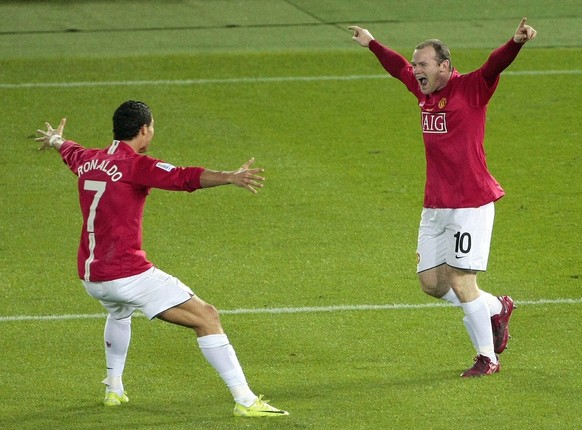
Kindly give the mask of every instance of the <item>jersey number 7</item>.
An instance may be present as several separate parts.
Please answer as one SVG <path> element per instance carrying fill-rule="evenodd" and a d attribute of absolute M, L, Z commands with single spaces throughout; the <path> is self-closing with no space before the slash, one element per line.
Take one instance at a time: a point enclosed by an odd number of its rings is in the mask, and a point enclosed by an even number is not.
<path fill-rule="evenodd" d="M 85 274 L 84 278 L 88 283 L 90 280 L 90 265 L 94 259 L 94 253 L 96 242 L 95 243 L 94 224 L 96 215 L 96 211 L 100 200 L 104 193 L 107 185 L 105 181 L 98 181 L 86 180 L 83 186 L 84 190 L 90 191 L 94 191 L 95 193 L 92 203 L 89 210 L 89 215 L 87 219 L 87 228 L 89 243 L 89 256 L 85 262 Z"/>

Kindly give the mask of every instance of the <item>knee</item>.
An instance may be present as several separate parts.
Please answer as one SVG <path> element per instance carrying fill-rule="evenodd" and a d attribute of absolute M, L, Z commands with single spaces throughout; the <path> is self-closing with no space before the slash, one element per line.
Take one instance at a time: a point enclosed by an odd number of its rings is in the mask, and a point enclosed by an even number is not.
<path fill-rule="evenodd" d="M 421 289 L 426 294 L 436 298 L 441 298 L 448 291 L 449 287 L 440 282 L 438 277 L 435 273 L 427 272 L 423 272 L 418 274 Z"/>
<path fill-rule="evenodd" d="M 439 298 L 440 297 L 437 292 L 438 292 L 438 285 L 421 280 L 420 281 L 420 285 L 421 289 L 424 293 L 429 295 L 435 297 Z"/>
<path fill-rule="evenodd" d="M 205 303 L 203 308 L 203 312 L 204 318 L 208 320 L 209 321 L 217 321 L 217 323 L 220 319 L 218 311 L 212 304 L 206 303 Z"/>
<path fill-rule="evenodd" d="M 206 333 L 221 333 L 222 329 L 219 314 L 216 308 L 212 304 L 205 303 L 202 310 L 201 315 L 201 323 L 199 328 Z"/>

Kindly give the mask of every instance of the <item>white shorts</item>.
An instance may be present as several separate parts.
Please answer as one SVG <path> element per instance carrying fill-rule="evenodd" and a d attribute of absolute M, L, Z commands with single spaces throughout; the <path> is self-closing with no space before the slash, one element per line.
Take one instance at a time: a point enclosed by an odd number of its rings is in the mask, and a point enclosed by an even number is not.
<path fill-rule="evenodd" d="M 194 295 L 193 291 L 178 279 L 156 268 L 152 267 L 143 273 L 133 276 L 105 282 L 82 282 L 88 294 L 101 302 L 105 309 L 116 319 L 122 319 L 131 316 L 136 309 L 144 313 L 150 320 L 162 312 L 187 301 Z"/>
<path fill-rule="evenodd" d="M 478 208 L 444 209 L 435 209 L 423 208 L 418 236 L 417 255 L 417 273 L 431 269 L 446 263 L 449 266 L 461 269 L 476 271 L 485 271 L 487 267 L 495 211 L 493 202 Z"/>

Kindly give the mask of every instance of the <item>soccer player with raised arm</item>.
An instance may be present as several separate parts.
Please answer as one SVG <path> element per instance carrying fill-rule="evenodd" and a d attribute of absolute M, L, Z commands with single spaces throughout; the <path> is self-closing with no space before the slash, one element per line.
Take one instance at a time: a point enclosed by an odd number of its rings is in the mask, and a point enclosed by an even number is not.
<path fill-rule="evenodd" d="M 477 273 L 486 270 L 494 219 L 494 203 L 504 195 L 504 191 L 487 169 L 484 147 L 485 122 L 487 106 L 497 87 L 501 73 L 512 63 L 525 43 L 535 38 L 536 32 L 523 18 L 511 39 L 493 52 L 481 68 L 466 74 L 461 74 L 453 68 L 449 49 L 441 41 L 434 39 L 424 41 L 415 48 L 410 64 L 404 57 L 377 41 L 368 30 L 355 26 L 349 27 L 353 32 L 353 40 L 374 53 L 381 64 L 390 75 L 402 82 L 418 101 L 426 158 L 426 184 L 417 245 L 417 271 L 421 287 L 425 293 L 463 308 L 465 326 L 477 353 L 473 366 L 461 374 L 462 378 L 492 374 L 500 371 L 499 355 L 506 348 L 509 336 L 509 321 L 514 307 L 513 300 L 508 296 L 495 296 L 479 289 L 477 282 Z"/>
<path fill-rule="evenodd" d="M 230 389 L 235 402 L 234 415 L 243 417 L 284 416 L 287 412 L 273 407 L 250 389 L 234 350 L 222 328 L 217 309 L 194 294 L 192 290 L 176 278 L 155 267 L 147 258 L 142 246 L 142 223 L 145 201 L 152 188 L 192 192 L 198 189 L 231 184 L 255 192 L 263 185 L 262 168 L 251 168 L 254 160 L 250 160 L 236 171 L 216 171 L 200 167 L 177 167 L 144 154 L 148 149 L 154 135 L 154 121 L 150 108 L 141 101 L 127 101 L 117 108 L 113 116 L 113 142 L 106 149 L 88 149 L 73 141 L 62 138 L 66 119 L 62 119 L 56 130 L 46 123 L 46 131 L 38 130 L 41 149 L 52 148 L 58 151 L 66 164 L 78 178 L 78 190 L 83 222 L 78 255 L 78 273 L 88 294 L 99 301 L 109 313 L 105 323 L 104 338 L 107 372 L 104 406 L 118 406 L 129 401 L 123 386 L 122 378 L 131 337 L 131 318 L 135 310 L 139 310 L 150 319 L 156 318 L 194 330 L 202 353 Z"/>

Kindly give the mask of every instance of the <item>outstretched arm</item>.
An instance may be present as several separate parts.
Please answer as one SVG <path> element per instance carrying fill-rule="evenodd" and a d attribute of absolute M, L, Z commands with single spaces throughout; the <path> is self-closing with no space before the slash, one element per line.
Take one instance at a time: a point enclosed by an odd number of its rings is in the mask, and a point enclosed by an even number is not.
<path fill-rule="evenodd" d="M 489 86 L 493 85 L 499 76 L 514 60 L 525 43 L 535 38 L 538 32 L 527 24 L 527 18 L 523 18 L 515 32 L 513 38 L 503 45 L 495 50 L 490 56 L 485 64 L 481 68 L 482 74 Z"/>
<path fill-rule="evenodd" d="M 396 52 L 383 45 L 375 39 L 369 31 L 358 26 L 351 26 L 347 28 L 353 32 L 352 40 L 353 40 L 362 46 L 370 49 L 376 56 L 386 71 L 391 75 L 399 80 L 403 80 L 402 71 L 409 66 L 409 62 L 402 56 Z"/>
<path fill-rule="evenodd" d="M 235 171 L 217 171 L 206 169 L 203 171 L 200 177 L 200 184 L 202 188 L 212 187 L 216 186 L 232 184 L 240 187 L 245 188 L 254 193 L 258 193 L 256 188 L 262 188 L 263 186 L 264 177 L 257 175 L 265 170 L 261 168 L 249 168 L 255 162 L 254 158 L 252 158 Z"/>
<path fill-rule="evenodd" d="M 349 26 L 348 29 L 354 32 L 352 39 L 359 44 L 364 47 L 368 47 L 370 42 L 375 39 L 369 31 L 358 26 Z"/>
<path fill-rule="evenodd" d="M 47 121 L 45 124 L 47 130 L 37 130 L 37 132 L 43 136 L 35 139 L 36 141 L 42 143 L 38 150 L 45 150 L 51 147 L 59 151 L 61 146 L 65 140 L 62 136 L 66 122 L 66 118 L 62 118 L 59 125 L 57 129 L 53 129 L 51 125 Z"/>
<path fill-rule="evenodd" d="M 514 35 L 513 40 L 517 43 L 524 44 L 529 41 L 534 39 L 537 35 L 537 31 L 527 24 L 527 17 L 523 17 Z"/>

